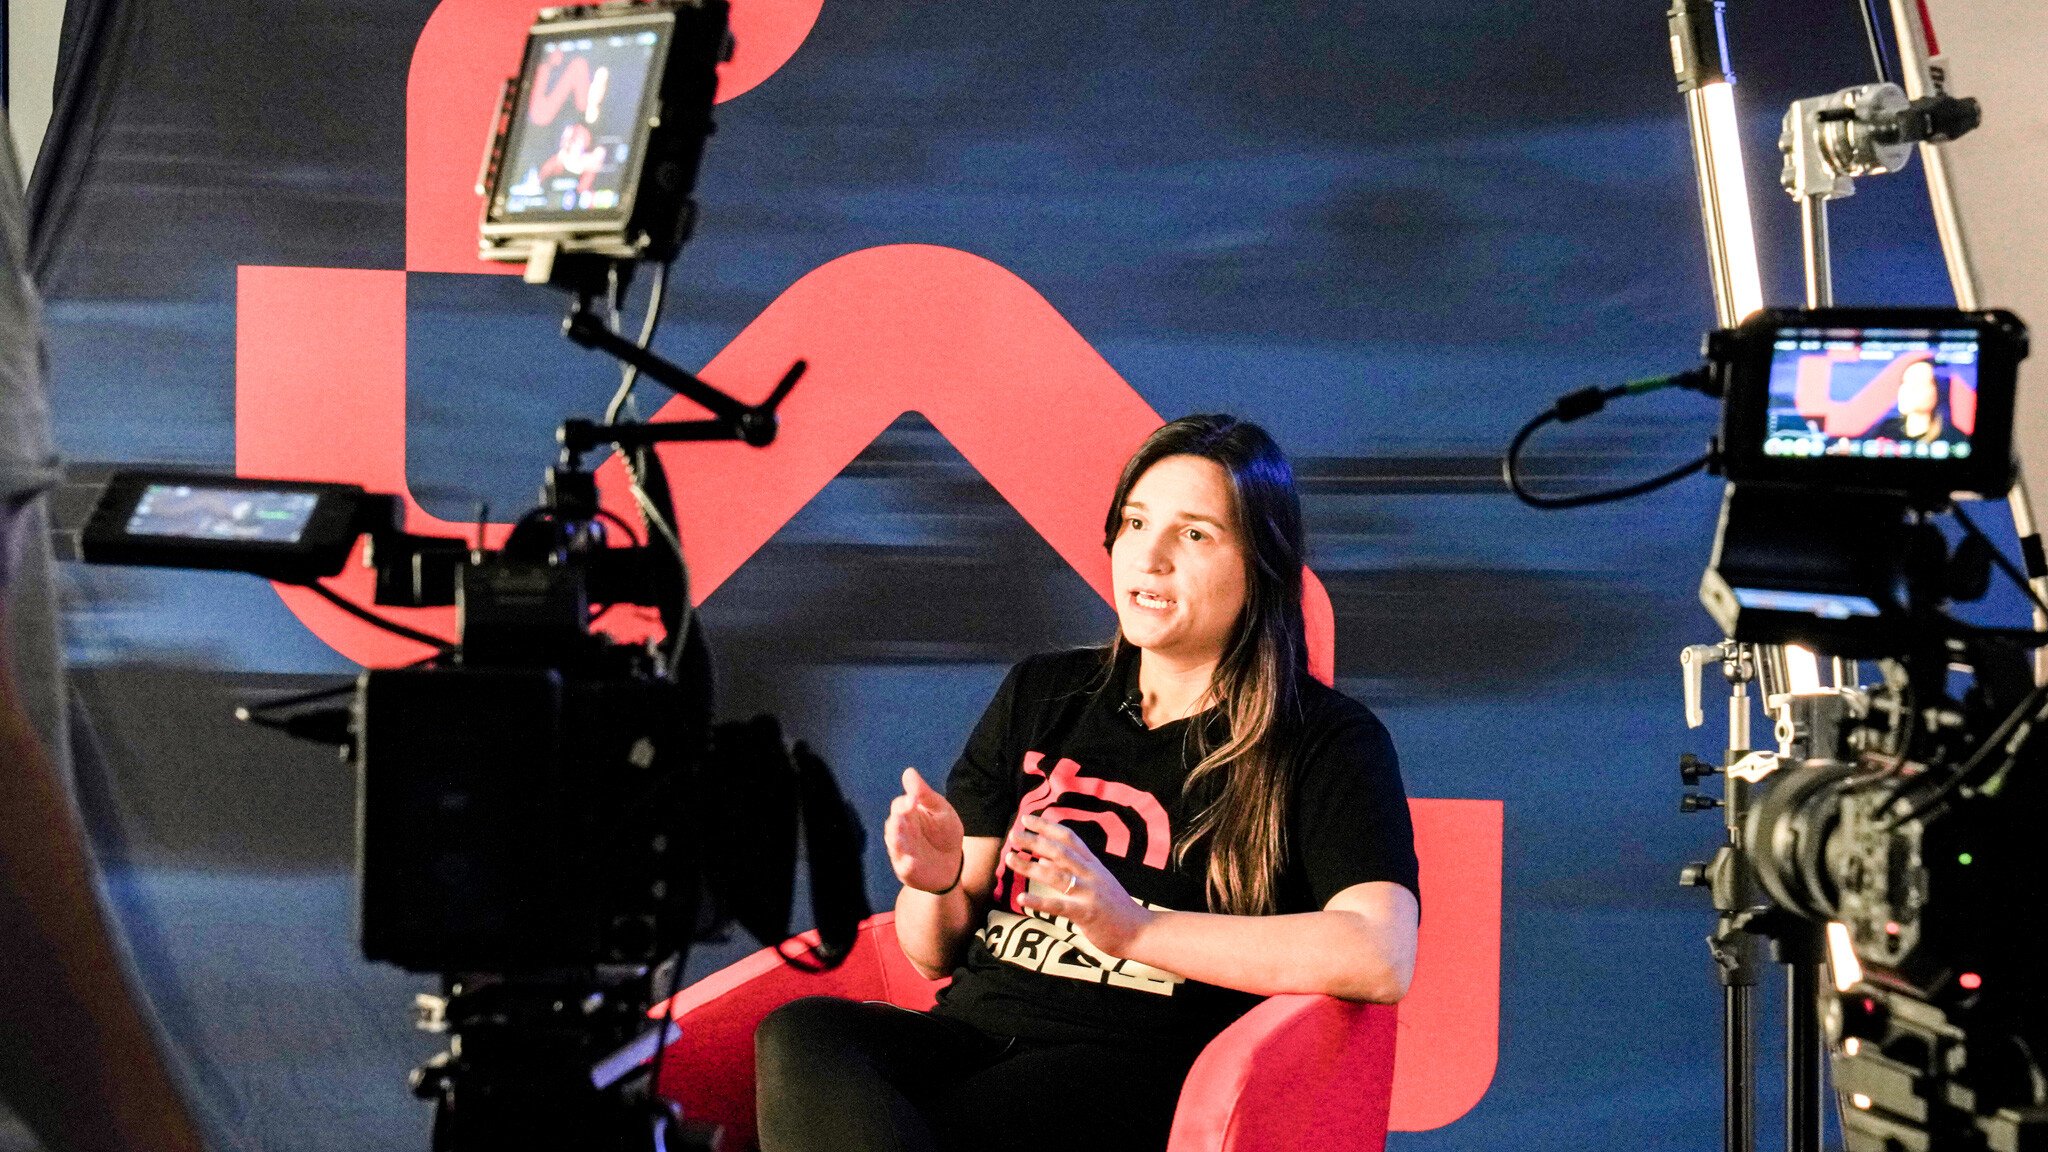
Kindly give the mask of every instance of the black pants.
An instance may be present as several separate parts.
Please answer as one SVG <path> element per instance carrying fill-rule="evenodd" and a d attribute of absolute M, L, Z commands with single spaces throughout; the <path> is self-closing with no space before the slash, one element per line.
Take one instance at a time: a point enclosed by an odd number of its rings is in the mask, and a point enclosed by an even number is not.
<path fill-rule="evenodd" d="M 994 1152 L 1048 1149 L 1159 1152 L 1165 1148 L 1181 1085 L 1197 1052 L 1150 1052 L 1098 1044 L 1046 1044 L 993 1035 L 960 1021 L 880 1003 L 811 997 L 785 1005 L 766 1018 L 756 1035 L 758 1114 L 761 1152 Z"/>

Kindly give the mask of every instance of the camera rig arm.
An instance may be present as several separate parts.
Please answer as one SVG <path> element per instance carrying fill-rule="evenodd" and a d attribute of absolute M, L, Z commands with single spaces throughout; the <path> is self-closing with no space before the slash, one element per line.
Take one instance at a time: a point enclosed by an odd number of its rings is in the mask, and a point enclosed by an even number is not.
<path fill-rule="evenodd" d="M 575 457 L 609 443 L 625 450 L 661 442 L 738 440 L 758 448 L 772 444 L 777 432 L 776 410 L 808 368 L 807 361 L 795 361 L 766 400 L 756 405 L 745 405 L 660 355 L 615 333 L 590 310 L 588 299 L 580 295 L 564 322 L 564 335 L 574 343 L 606 353 L 712 413 L 711 419 L 669 422 L 603 424 L 573 418 L 562 425 L 560 436 L 564 450 Z"/>

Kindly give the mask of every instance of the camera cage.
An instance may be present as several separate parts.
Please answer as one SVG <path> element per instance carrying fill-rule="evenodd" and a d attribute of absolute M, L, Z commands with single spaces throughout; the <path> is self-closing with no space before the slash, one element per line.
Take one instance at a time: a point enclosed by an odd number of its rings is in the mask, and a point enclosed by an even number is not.
<path fill-rule="evenodd" d="M 727 0 L 625 0 L 597 5 L 543 9 L 530 30 L 519 75 L 505 83 L 476 192 L 485 199 L 479 231 L 479 257 L 492 262 L 551 262 L 557 252 L 620 260 L 668 261 L 681 249 L 694 223 L 693 193 L 706 140 L 711 133 L 718 64 L 731 56 Z M 634 105 L 624 117 L 602 111 L 614 83 L 626 84 L 637 71 L 639 84 L 620 93 Z M 545 136 L 563 125 L 552 156 Z M 629 80 L 610 82 L 614 64 Z"/>

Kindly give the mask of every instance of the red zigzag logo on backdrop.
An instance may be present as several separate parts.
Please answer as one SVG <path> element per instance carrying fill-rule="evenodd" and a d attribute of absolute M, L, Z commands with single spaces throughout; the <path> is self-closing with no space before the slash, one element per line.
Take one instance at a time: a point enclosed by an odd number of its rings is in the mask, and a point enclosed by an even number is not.
<path fill-rule="evenodd" d="M 701 371 L 714 385 L 766 388 L 797 357 L 812 369 L 782 408 L 783 432 L 770 449 L 720 443 L 662 450 L 670 457 L 695 599 L 710 594 L 898 416 L 916 410 L 1107 600 L 1111 585 L 1098 519 L 1124 459 L 1162 420 L 1042 296 L 1009 271 L 964 251 L 898 244 L 843 255 L 798 280 Z M 476 259 L 474 165 L 508 62 L 516 62 L 538 4 L 528 0 L 443 0 L 415 47 L 408 88 L 407 269 L 379 270 L 242 266 L 237 277 L 236 466 L 242 475 L 340 481 L 404 495 L 408 530 L 455 535 L 474 529 L 432 517 L 410 498 L 405 459 L 407 272 L 502 274 L 510 270 Z M 1414 801 L 1424 887 L 1431 895 L 1414 986 L 1402 1005 L 1392 1123 L 1414 1131 L 1452 1123 L 1482 1097 L 1497 1064 L 1502 807 L 1498 801 Z M 721 71 L 721 101 L 756 86 L 795 54 L 817 18 L 823 0 L 741 0 L 732 14 L 738 53 Z M 342 655 L 369 666 L 415 660 L 425 650 L 346 616 L 305 589 L 277 586 L 296 618 Z M 1334 676 L 1334 616 L 1326 590 L 1310 572 L 1306 600 L 1312 671 L 1327 682 Z M 605 506 L 631 514 L 617 460 L 598 470 Z M 391 612 L 420 630 L 452 635 L 452 609 Z M 345 596 L 368 603 L 373 577 L 355 563 L 332 584 Z M 644 635 L 652 621 L 620 610 L 607 617 L 614 635 Z M 688 416 L 691 405 L 673 399 L 660 416 Z M 499 545 L 509 526 L 490 525 L 484 542 Z"/>

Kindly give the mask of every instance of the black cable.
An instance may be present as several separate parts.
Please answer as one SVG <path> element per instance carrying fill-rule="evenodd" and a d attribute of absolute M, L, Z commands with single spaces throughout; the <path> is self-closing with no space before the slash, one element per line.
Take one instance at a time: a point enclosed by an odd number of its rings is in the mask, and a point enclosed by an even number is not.
<path fill-rule="evenodd" d="M 644 445 L 623 454 L 629 481 L 637 496 L 636 505 L 647 524 L 650 542 L 657 533 L 670 545 L 675 557 L 677 575 L 674 604 L 661 609 L 662 620 L 671 637 L 667 673 L 672 680 L 678 673 L 693 614 L 689 589 L 689 576 L 680 538 L 680 523 L 676 517 L 664 468 L 654 445 Z M 638 345 L 642 349 L 650 348 L 660 322 L 670 267 L 666 262 L 657 265 Z M 607 409 L 606 424 L 614 423 L 628 402 L 639 375 L 638 367 L 629 364 L 623 373 L 621 385 Z"/>
<path fill-rule="evenodd" d="M 1905 811 L 1889 817 L 1881 827 L 1885 831 L 1926 814 L 1977 776 L 1982 765 L 1988 762 L 1994 750 L 2018 740 L 2019 746 L 2011 750 L 1995 775 L 2005 770 L 2035 736 L 2035 727 L 2048 718 L 2048 685 L 2036 687 L 1942 784 Z M 1887 798 L 1887 808 L 1895 797 L 1897 791 Z"/>
<path fill-rule="evenodd" d="M 1876 77 L 1879 82 L 1900 83 L 1899 70 L 1892 56 L 1885 29 L 1889 14 L 1885 10 L 1884 0 L 1857 0 Z"/>
<path fill-rule="evenodd" d="M 347 613 L 390 633 L 435 648 L 438 652 L 445 653 L 453 650 L 454 645 L 440 637 L 408 627 L 378 615 L 344 598 L 322 583 L 316 582 L 304 585 Z"/>
<path fill-rule="evenodd" d="M 312 702 L 353 691 L 357 685 L 353 678 L 343 684 L 302 692 L 238 707 L 236 711 L 236 719 L 244 719 L 241 713 L 246 712 L 258 714 Z M 418 668 L 437 659 L 439 654 L 424 657 L 400 667 L 404 669 Z"/>
<path fill-rule="evenodd" d="M 351 692 L 356 688 L 352 679 L 344 684 L 297 693 L 276 699 L 237 707 L 234 712 L 235 719 L 245 722 L 262 722 L 257 718 L 268 712 L 314 702 Z"/>
<path fill-rule="evenodd" d="M 1943 612 L 1942 619 L 1948 623 L 1955 637 L 1969 639 L 1996 639 L 2010 641 L 2022 647 L 2040 647 L 2048 644 L 2048 632 L 2019 628 L 1992 627 L 1969 624 Z"/>
<path fill-rule="evenodd" d="M 616 525 L 625 533 L 633 546 L 638 547 L 644 543 L 633 525 L 618 515 L 606 509 L 599 508 L 598 513 L 599 518 L 606 520 Z"/>
<path fill-rule="evenodd" d="M 663 308 L 670 265 L 664 262 L 657 265 L 651 288 L 641 331 L 637 344 L 642 349 L 649 348 L 658 328 Z M 620 414 L 630 400 L 639 376 L 638 366 L 627 364 L 623 370 L 621 384 L 606 408 L 605 421 L 607 425 L 617 423 Z"/>
<path fill-rule="evenodd" d="M 1963 510 L 1961 503 L 1954 503 L 1951 510 L 1959 525 L 1970 535 L 1976 538 L 1986 546 L 1995 565 L 2013 581 L 2037 611 L 2048 613 L 2048 607 L 2035 592 L 2027 578 L 1988 537 Z"/>
<path fill-rule="evenodd" d="M 1627 499 L 1655 491 L 1708 468 L 1713 458 L 1711 453 L 1650 479 L 1620 488 L 1566 496 L 1543 496 L 1530 491 L 1521 483 L 1519 464 L 1522 448 L 1536 431 L 1548 423 L 1567 423 L 1601 411 L 1611 400 L 1677 386 L 1710 394 L 1710 378 L 1704 367 L 1669 376 L 1649 378 L 1611 387 L 1590 387 L 1562 396 L 1553 407 L 1526 423 L 1514 436 L 1502 460 L 1502 478 L 1509 490 L 1525 504 L 1542 509 L 1576 508 Z"/>
<path fill-rule="evenodd" d="M 688 574 L 679 535 L 680 530 L 667 490 L 667 480 L 653 446 L 643 446 L 622 453 L 631 488 L 636 496 L 636 506 L 648 530 L 649 543 L 658 534 L 672 548 L 677 566 L 680 605 L 661 610 L 663 623 L 672 636 L 667 670 L 672 677 L 679 665 L 692 614 L 688 589 Z M 644 350 L 650 348 L 658 328 L 665 300 L 670 265 L 664 261 L 656 266 L 637 346 Z M 616 424 L 629 404 L 640 373 L 638 367 L 629 363 L 623 370 L 620 386 L 606 407 L 605 424 Z"/>

